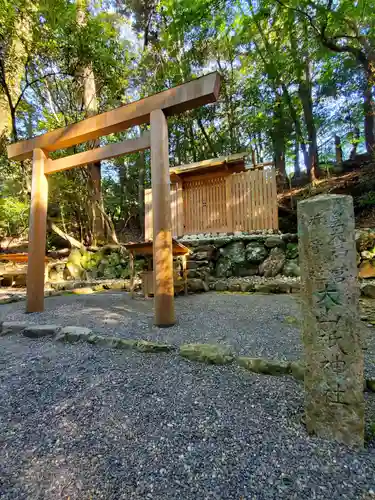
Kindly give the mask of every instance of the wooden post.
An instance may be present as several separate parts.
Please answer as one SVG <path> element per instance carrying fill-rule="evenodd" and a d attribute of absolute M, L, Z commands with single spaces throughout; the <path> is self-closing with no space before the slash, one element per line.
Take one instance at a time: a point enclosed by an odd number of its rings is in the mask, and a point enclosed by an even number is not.
<path fill-rule="evenodd" d="M 134 255 L 132 251 L 130 251 L 129 259 L 130 277 L 130 286 L 131 298 L 134 298 L 134 294 L 135 276 L 135 270 L 134 259 Z"/>
<path fill-rule="evenodd" d="M 44 171 L 47 156 L 42 149 L 34 149 L 33 154 L 32 184 L 29 232 L 28 255 L 27 282 L 27 297 L 26 312 L 42 312 L 44 308 L 45 259 L 46 241 L 46 223 L 48 199 L 48 183 Z"/>
<path fill-rule="evenodd" d="M 151 137 L 151 166 L 153 209 L 153 246 L 154 268 L 154 321 L 157 326 L 162 327 L 172 326 L 175 322 L 173 270 L 173 260 L 171 222 L 170 181 L 168 147 L 168 128 L 166 118 L 162 110 L 155 110 L 150 113 Z"/>
<path fill-rule="evenodd" d="M 188 290 L 187 271 L 187 256 L 186 254 L 182 256 L 182 266 L 184 285 L 184 293 L 186 297 L 188 294 Z"/>

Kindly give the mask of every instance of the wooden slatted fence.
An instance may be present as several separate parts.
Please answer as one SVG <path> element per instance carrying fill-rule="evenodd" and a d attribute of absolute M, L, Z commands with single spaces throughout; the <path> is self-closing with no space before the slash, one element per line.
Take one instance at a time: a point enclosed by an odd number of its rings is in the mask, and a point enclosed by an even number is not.
<path fill-rule="evenodd" d="M 275 170 L 272 168 L 261 170 L 255 170 L 234 174 L 226 178 L 227 185 L 227 193 L 229 220 L 230 231 L 249 231 L 267 229 L 278 229 L 277 199 Z"/>
<path fill-rule="evenodd" d="M 267 229 L 278 229 L 277 193 L 276 188 L 276 177 L 274 168 L 265 168 L 261 170 L 253 170 L 231 175 L 198 180 L 187 181 L 182 184 L 171 184 L 171 202 L 172 236 L 176 237 L 191 233 L 249 231 Z M 145 189 L 145 239 L 152 239 L 152 189 Z"/>

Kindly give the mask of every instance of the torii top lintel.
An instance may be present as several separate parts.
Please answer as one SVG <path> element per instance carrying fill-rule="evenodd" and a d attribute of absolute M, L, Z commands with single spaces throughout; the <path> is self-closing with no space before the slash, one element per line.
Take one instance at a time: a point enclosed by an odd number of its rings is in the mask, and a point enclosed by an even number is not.
<path fill-rule="evenodd" d="M 150 119 L 150 114 L 153 110 L 160 109 L 168 116 L 176 114 L 216 101 L 218 97 L 220 86 L 220 75 L 216 71 L 204 76 L 137 101 L 119 107 L 110 111 L 90 117 L 77 123 L 44 134 L 36 137 L 9 145 L 7 149 L 9 159 L 16 160 L 21 160 L 31 157 L 34 149 L 39 148 L 47 152 L 53 151 L 98 138 L 102 136 L 121 131 L 136 125 L 148 123 Z"/>

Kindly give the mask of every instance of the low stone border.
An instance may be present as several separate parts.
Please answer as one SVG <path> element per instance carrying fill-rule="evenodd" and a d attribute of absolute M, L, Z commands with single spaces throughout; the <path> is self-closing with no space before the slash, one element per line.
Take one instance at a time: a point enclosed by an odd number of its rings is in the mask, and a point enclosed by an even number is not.
<path fill-rule="evenodd" d="M 208 364 L 223 365 L 235 362 L 241 367 L 253 373 L 277 376 L 291 376 L 297 380 L 303 381 L 305 368 L 302 361 L 288 361 L 273 359 L 255 358 L 243 356 L 237 356 L 230 347 L 218 344 L 185 344 L 178 347 L 171 344 L 149 341 L 141 339 L 126 339 L 119 337 L 98 335 L 88 328 L 75 326 L 43 325 L 29 324 L 25 322 L 2 322 L 0 330 L 0 337 L 8 335 L 21 334 L 29 338 L 35 339 L 49 337 L 56 341 L 69 343 L 84 342 L 98 346 L 124 350 L 134 350 L 144 353 L 168 353 L 177 351 L 180 356 L 191 361 L 203 362 Z M 364 384 L 364 390 L 375 393 L 375 379 L 365 379 Z"/>
<path fill-rule="evenodd" d="M 118 279 L 106 279 L 108 280 L 84 281 L 69 281 L 50 283 L 51 289 L 46 289 L 44 295 L 46 297 L 58 296 L 71 294 L 82 295 L 111 290 L 120 290 L 130 292 L 130 280 Z M 23 294 L 17 294 L 17 289 L 13 288 L 14 292 L 9 292 L 10 296 L 0 299 L 0 305 L 26 300 L 26 292 L 24 288 Z M 139 282 L 135 283 L 139 288 Z"/>

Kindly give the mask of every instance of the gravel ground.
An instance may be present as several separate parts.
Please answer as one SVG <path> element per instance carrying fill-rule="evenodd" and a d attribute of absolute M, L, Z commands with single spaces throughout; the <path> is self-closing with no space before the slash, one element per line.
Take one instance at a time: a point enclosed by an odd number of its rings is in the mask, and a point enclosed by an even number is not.
<path fill-rule="evenodd" d="M 105 499 L 205 500 L 292 499 L 371 499 L 375 490 L 375 442 L 370 442 L 362 452 L 307 436 L 301 421 L 303 397 L 301 385 L 291 378 L 257 376 L 234 367 L 220 367 L 188 362 L 172 355 L 151 355 L 97 349 L 88 345 L 67 345 L 15 336 L 1 338 L 0 363 L 1 436 L 0 449 L 0 498 L 4 500 Z M 367 393 L 367 420 L 374 414 L 375 396 Z"/>
<path fill-rule="evenodd" d="M 104 292 L 104 293 L 78 296 L 74 295 L 52 297 L 45 299 L 46 309 L 45 313 L 24 314 L 25 303 L 21 302 L 0 306 L 0 320 L 17 320 L 43 324 L 54 323 L 64 325 L 86 326 L 101 334 L 116 335 L 128 338 L 138 338 L 163 341 L 177 345 L 193 342 L 223 343 L 232 346 L 238 354 L 283 359 L 299 359 L 302 355 L 302 348 L 298 324 L 287 324 L 288 317 L 300 318 L 298 299 L 292 295 L 276 295 L 211 293 L 177 297 L 176 304 L 177 324 L 171 328 L 160 329 L 153 326 L 153 301 L 139 298 L 132 300 L 127 292 Z M 375 342 L 369 342 L 369 349 L 366 355 L 366 373 L 371 376 L 375 376 Z M 368 330 L 373 337 L 375 328 Z"/>

